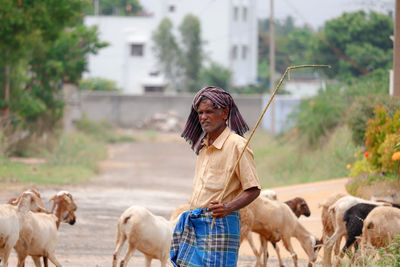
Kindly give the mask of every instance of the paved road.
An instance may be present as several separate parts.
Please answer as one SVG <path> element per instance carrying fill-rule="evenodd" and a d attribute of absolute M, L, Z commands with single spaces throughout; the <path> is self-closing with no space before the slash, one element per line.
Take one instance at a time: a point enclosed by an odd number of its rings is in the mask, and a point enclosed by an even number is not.
<path fill-rule="evenodd" d="M 175 136 L 171 135 L 156 141 L 149 141 L 111 145 L 109 151 L 109 159 L 101 163 L 101 173 L 86 184 L 74 186 L 43 187 L 39 189 L 45 202 L 58 190 L 69 190 L 73 195 L 78 206 L 77 217 L 77 223 L 73 226 L 64 224 L 60 227 L 59 242 L 56 255 L 63 266 L 85 267 L 104 266 L 111 266 L 114 245 L 116 224 L 118 218 L 125 209 L 132 205 L 138 205 L 147 207 L 154 213 L 168 218 L 175 207 L 186 202 L 190 196 L 195 162 L 195 156 L 186 143 Z M 328 182 L 280 188 L 276 188 L 279 199 L 283 201 L 296 196 L 303 196 L 309 203 L 312 213 L 312 217 L 302 220 L 307 228 L 313 233 L 320 237 L 321 226 L 318 203 L 326 197 L 329 192 L 344 191 L 344 185 L 345 179 Z M 239 266 L 254 266 L 255 260 L 246 242 L 240 248 Z M 7 199 L 16 195 L 21 189 L 12 188 L 7 190 L 0 190 L 0 202 L 4 203 Z M 140 252 L 136 251 L 128 266 L 144 266 L 144 257 Z M 281 250 L 286 266 L 292 266 L 292 261 L 281 245 Z M 277 262 L 274 252 L 270 249 L 271 254 L 268 265 L 277 267 Z M 301 248 L 294 242 L 300 258 L 306 258 Z M 13 252 L 9 266 L 16 266 L 16 256 Z M 34 264 L 28 259 L 25 266 L 30 267 Z M 155 260 L 152 266 L 160 266 L 159 261 Z M 306 262 L 302 260 L 300 266 Z"/>

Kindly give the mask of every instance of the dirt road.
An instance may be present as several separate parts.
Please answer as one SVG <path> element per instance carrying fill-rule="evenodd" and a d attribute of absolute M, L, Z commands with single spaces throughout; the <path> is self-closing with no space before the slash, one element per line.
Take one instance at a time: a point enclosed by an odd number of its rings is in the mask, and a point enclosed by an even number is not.
<path fill-rule="evenodd" d="M 186 202 L 190 196 L 195 162 L 195 156 L 186 143 L 175 135 L 167 135 L 159 140 L 110 145 L 109 159 L 101 163 L 101 170 L 100 174 L 87 183 L 77 186 L 40 187 L 39 189 L 45 201 L 59 190 L 67 190 L 71 192 L 78 206 L 77 214 L 77 223 L 73 226 L 64 224 L 60 227 L 59 242 L 56 254 L 62 265 L 77 267 L 111 266 L 114 245 L 116 224 L 118 218 L 125 209 L 132 205 L 140 205 L 148 208 L 154 213 L 168 218 L 175 207 Z M 315 235 L 320 236 L 321 228 L 319 202 L 332 192 L 344 191 L 345 179 L 287 187 L 275 188 L 279 199 L 284 201 L 295 196 L 303 196 L 309 204 L 312 214 L 309 218 L 301 219 L 302 223 Z M 239 266 L 253 266 L 256 260 L 245 242 L 240 249 Z M 23 189 L 17 188 L 0 189 L 0 202 L 4 203 Z M 128 266 L 144 266 L 144 257 L 140 252 L 136 251 Z M 281 244 L 281 255 L 285 258 L 286 266 L 292 266 L 292 261 Z M 277 266 L 276 256 L 270 247 L 269 266 Z M 299 257 L 305 259 L 305 255 L 295 239 L 294 245 Z M 9 266 L 16 266 L 16 256 L 13 251 Z M 29 267 L 34 265 L 29 258 L 25 266 Z M 153 260 L 153 266 L 160 266 L 159 261 Z"/>

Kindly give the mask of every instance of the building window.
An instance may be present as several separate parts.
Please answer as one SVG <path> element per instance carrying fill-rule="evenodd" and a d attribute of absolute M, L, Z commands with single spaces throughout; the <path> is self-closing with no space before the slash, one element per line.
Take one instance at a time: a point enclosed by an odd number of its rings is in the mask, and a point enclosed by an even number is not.
<path fill-rule="evenodd" d="M 243 7 L 243 12 L 242 17 L 243 21 L 247 21 L 247 11 L 248 13 L 247 7 Z"/>
<path fill-rule="evenodd" d="M 168 8 L 170 13 L 176 12 L 175 11 L 175 6 L 174 5 L 170 5 L 169 8 Z"/>
<path fill-rule="evenodd" d="M 238 7 L 234 7 L 234 21 L 238 21 L 239 13 L 239 8 Z"/>
<path fill-rule="evenodd" d="M 164 87 L 162 86 L 144 86 L 145 93 L 162 93 L 164 91 Z"/>
<path fill-rule="evenodd" d="M 144 45 L 142 44 L 131 44 L 131 48 L 130 52 L 131 56 L 141 56 L 139 57 L 143 56 L 144 49 Z"/>
<path fill-rule="evenodd" d="M 248 49 L 246 45 L 243 45 L 242 48 L 242 59 L 246 59 L 247 57 Z"/>
<path fill-rule="evenodd" d="M 237 59 L 237 55 L 238 51 L 236 50 L 238 50 L 236 45 L 235 44 L 232 48 L 232 55 L 231 55 L 233 60 Z"/>

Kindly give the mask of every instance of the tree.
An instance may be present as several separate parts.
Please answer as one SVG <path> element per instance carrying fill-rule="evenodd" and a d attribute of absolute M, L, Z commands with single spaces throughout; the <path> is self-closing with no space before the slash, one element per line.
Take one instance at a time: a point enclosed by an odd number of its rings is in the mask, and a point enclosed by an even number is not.
<path fill-rule="evenodd" d="M 29 62 L 30 72 L 23 90 L 29 92 L 29 96 L 33 102 L 42 103 L 41 108 L 37 108 L 33 111 L 17 99 L 11 103 L 16 107 L 16 112 L 22 117 L 27 119 L 27 121 L 35 123 L 39 121 L 46 121 L 45 127 L 35 129 L 41 133 L 51 130 L 62 116 L 63 100 L 58 96 L 63 83 L 69 83 L 78 84 L 82 74 L 86 69 L 87 66 L 86 55 L 90 53 L 94 54 L 107 44 L 98 40 L 97 27 L 88 28 L 82 24 L 78 26 L 61 31 L 57 39 L 47 45 L 40 43 L 33 45 L 33 51 L 31 60 Z"/>
<path fill-rule="evenodd" d="M 195 16 L 190 14 L 185 16 L 179 28 L 181 33 L 182 43 L 182 62 L 184 70 L 184 81 L 185 87 L 188 91 L 195 92 L 198 90 L 198 82 L 199 74 L 201 69 L 203 56 L 202 47 L 201 32 L 200 23 L 199 19 Z"/>
<path fill-rule="evenodd" d="M 393 32 L 393 21 L 389 16 L 373 12 L 367 13 L 363 11 L 349 13 L 345 13 L 338 18 L 326 22 L 324 29 L 312 42 L 312 58 L 315 63 L 328 64 L 333 67 L 327 72 L 329 76 L 339 75 L 343 77 L 349 74 L 358 76 L 379 68 L 386 68 L 390 64 L 392 57 L 392 41 L 388 38 Z"/>
<path fill-rule="evenodd" d="M 287 36 L 288 40 L 287 45 L 284 50 L 289 54 L 290 65 L 300 65 L 304 64 L 313 63 L 309 61 L 310 56 L 309 54 L 311 42 L 309 41 L 312 39 L 313 33 L 309 29 L 305 28 L 295 28 Z"/>
<path fill-rule="evenodd" d="M 180 62 L 181 52 L 179 47 L 172 32 L 173 28 L 173 24 L 168 18 L 164 18 L 160 23 L 156 30 L 153 33 L 152 37 L 154 44 L 153 50 L 163 73 L 169 81 L 171 86 L 175 88 L 179 91 L 183 89 L 181 81 L 182 71 L 182 67 Z"/>
<path fill-rule="evenodd" d="M 98 0 L 99 8 L 99 14 L 102 15 L 106 15 L 129 16 L 133 16 L 137 15 L 141 12 L 143 11 L 143 7 L 141 5 L 138 0 Z M 94 14 L 94 5 L 92 5 L 87 11 L 86 13 L 92 15 Z"/>
<path fill-rule="evenodd" d="M 77 82 L 86 67 L 86 54 L 95 52 L 107 44 L 99 42 L 96 28 L 87 28 L 82 25 L 82 12 L 89 2 L 80 0 L 36 1 L 23 1 L 5 0 L 0 2 L 0 67 L 1 71 L 0 82 L 6 89 L 0 92 L 2 108 L 11 107 L 12 113 L 18 116 L 20 121 L 26 126 L 37 125 L 40 120 L 49 126 L 47 130 L 51 130 L 62 115 L 62 108 L 63 104 L 60 92 L 63 82 Z M 36 130 L 33 126 L 30 130 L 31 134 Z"/>
<path fill-rule="evenodd" d="M 231 83 L 232 72 L 230 70 L 215 62 L 211 62 L 210 66 L 201 70 L 199 77 L 199 83 L 200 87 L 209 86 L 215 86 L 228 90 L 230 89 Z"/>
<path fill-rule="evenodd" d="M 179 91 L 190 91 L 194 92 L 198 90 L 199 84 L 199 75 L 202 65 L 203 57 L 200 24 L 199 19 L 193 15 L 187 15 L 184 18 L 179 28 L 181 35 L 181 47 L 177 42 L 173 34 L 173 24 L 168 18 L 164 18 L 153 33 L 152 37 L 154 44 L 153 50 L 163 73 L 169 81 L 172 87 Z"/>

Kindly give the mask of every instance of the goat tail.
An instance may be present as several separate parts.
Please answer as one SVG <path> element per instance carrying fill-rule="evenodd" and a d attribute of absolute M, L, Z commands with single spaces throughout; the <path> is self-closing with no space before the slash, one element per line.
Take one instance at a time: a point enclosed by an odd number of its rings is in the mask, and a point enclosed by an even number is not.
<path fill-rule="evenodd" d="M 121 237 L 121 225 L 120 220 L 117 224 L 116 235 L 115 245 L 118 245 L 120 241 Z"/>

